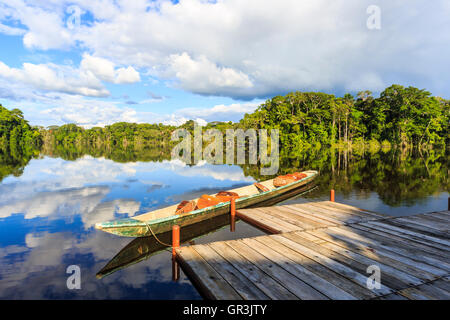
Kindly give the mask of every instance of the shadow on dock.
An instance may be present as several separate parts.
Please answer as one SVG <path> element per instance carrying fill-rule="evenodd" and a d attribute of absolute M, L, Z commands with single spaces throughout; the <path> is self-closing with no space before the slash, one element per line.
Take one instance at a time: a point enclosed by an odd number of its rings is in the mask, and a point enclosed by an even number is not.
<path fill-rule="evenodd" d="M 406 217 L 393 217 L 330 201 L 319 201 L 299 204 L 238 210 L 235 215 L 245 221 L 257 223 L 274 232 L 270 235 L 182 247 L 176 249 L 177 258 L 188 277 L 205 299 L 271 299 L 286 300 L 295 299 L 318 300 L 335 299 L 339 300 L 382 299 L 450 299 L 450 211 L 444 211 L 420 214 Z"/>

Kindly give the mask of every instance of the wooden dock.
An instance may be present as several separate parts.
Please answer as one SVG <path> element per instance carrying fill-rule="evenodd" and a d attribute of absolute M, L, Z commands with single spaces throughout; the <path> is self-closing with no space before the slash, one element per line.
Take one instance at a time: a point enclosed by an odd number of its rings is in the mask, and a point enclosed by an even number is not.
<path fill-rule="evenodd" d="M 434 212 L 405 217 L 392 217 L 346 205 L 328 201 L 241 210 L 235 213 L 237 217 L 270 233 L 271 235 L 205 244 L 180 247 L 176 249 L 176 258 L 183 270 L 204 297 L 211 299 L 359 299 L 450 299 L 450 239 L 449 235 L 450 211 Z M 380 269 L 380 288 L 368 289 L 368 278 L 373 274 L 367 270 L 370 265 Z"/>

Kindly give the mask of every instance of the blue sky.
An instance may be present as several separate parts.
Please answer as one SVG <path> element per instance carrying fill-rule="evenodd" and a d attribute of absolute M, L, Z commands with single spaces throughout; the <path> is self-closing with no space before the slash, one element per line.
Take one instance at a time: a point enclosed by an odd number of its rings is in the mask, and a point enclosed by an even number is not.
<path fill-rule="evenodd" d="M 52 0 L 2 0 L 0 6 L 0 103 L 9 108 L 20 107 L 32 124 L 43 125 L 74 123 L 88 127 L 105 125 L 119 121 L 181 124 L 190 118 L 200 121 L 238 121 L 245 112 L 251 112 L 267 98 L 292 91 L 321 91 L 341 95 L 345 92 L 355 93 L 361 90 L 371 90 L 376 94 L 393 83 L 424 88 L 439 96 L 449 98 L 450 62 L 450 5 L 448 1 L 373 1 L 339 0 L 335 1 L 265 0 L 224 0 L 220 1 L 186 0 L 177 1 L 119 0 Z M 369 9 L 374 4 L 377 12 Z"/>

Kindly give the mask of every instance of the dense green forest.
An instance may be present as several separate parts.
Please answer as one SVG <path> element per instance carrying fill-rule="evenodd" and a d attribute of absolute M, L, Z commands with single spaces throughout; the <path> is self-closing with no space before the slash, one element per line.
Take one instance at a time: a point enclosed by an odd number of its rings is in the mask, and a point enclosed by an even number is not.
<path fill-rule="evenodd" d="M 31 158 L 39 155 L 42 140 L 41 139 L 41 134 L 38 129 L 30 126 L 23 116 L 23 113 L 18 109 L 8 110 L 0 104 L 0 181 L 7 175 L 12 174 L 19 177 L 22 173 L 24 168 Z"/>
<path fill-rule="evenodd" d="M 169 144 L 171 133 L 176 127 L 159 124 L 141 124 L 121 122 L 103 127 L 94 127 L 89 129 L 85 129 L 74 124 L 68 124 L 60 126 L 51 126 L 44 130 L 40 130 L 44 144 L 52 144 L 82 146 L 91 146 L 100 149 L 110 147 L 121 147 L 125 148 L 132 147 L 139 149 L 150 146 L 153 147 L 157 146 L 164 147 Z"/>
<path fill-rule="evenodd" d="M 0 150 L 6 153 L 21 155 L 41 145 L 41 133 L 36 128 L 32 128 L 25 119 L 21 110 L 17 109 L 8 110 L 0 104 Z"/>
<path fill-rule="evenodd" d="M 430 92 L 412 87 L 393 85 L 384 90 L 378 98 L 374 98 L 370 91 L 359 92 L 354 98 L 350 93 L 341 97 L 319 92 L 295 92 L 269 99 L 250 114 L 246 114 L 240 122 L 216 122 L 210 123 L 202 129 L 216 128 L 223 132 L 227 129 L 279 129 L 282 154 L 297 154 L 310 148 L 320 146 L 342 146 L 355 148 L 389 146 L 417 146 L 421 148 L 433 146 L 444 147 L 449 141 L 450 100 L 432 96 Z M 81 149 L 88 150 L 92 153 L 99 152 L 108 153 L 111 148 L 120 148 L 139 151 L 158 148 L 166 149 L 175 143 L 170 139 L 172 133 L 177 127 L 160 124 L 141 124 L 121 122 L 109 126 L 86 129 L 73 124 L 43 128 L 32 128 L 23 117 L 22 113 L 19 109 L 8 110 L 1 106 L 0 113 L 0 150 L 18 155 L 28 154 L 42 145 L 56 149 L 61 146 L 75 154 Z M 192 132 L 195 123 L 191 120 L 180 126 Z"/>
<path fill-rule="evenodd" d="M 444 146 L 449 139 L 449 123 L 450 101 L 437 97 L 432 97 L 429 92 L 412 87 L 405 88 L 399 85 L 393 85 L 383 91 L 378 98 L 374 98 L 370 91 L 359 92 L 355 98 L 350 93 L 338 98 L 330 94 L 311 92 L 304 93 L 300 92 L 291 93 L 285 96 L 277 96 L 265 102 L 253 114 L 246 114 L 241 122 L 245 127 L 276 128 L 280 130 L 281 145 L 285 148 L 296 149 L 302 149 L 312 144 L 332 145 L 336 143 L 351 144 L 364 143 L 368 141 L 384 142 L 394 145 L 413 145 L 417 146 L 428 145 L 435 145 Z"/>
<path fill-rule="evenodd" d="M 339 97 L 329 94 L 317 92 L 296 92 L 270 99 L 258 107 L 255 112 L 248 114 L 238 123 L 226 122 L 210 122 L 203 130 L 214 128 L 221 130 L 241 128 L 246 129 L 279 129 L 282 149 L 289 153 L 296 153 L 316 145 L 335 145 L 359 147 L 363 145 L 429 146 L 444 147 L 449 140 L 450 101 L 437 97 L 433 97 L 429 92 L 412 87 L 405 87 L 398 85 L 393 85 L 383 91 L 378 98 L 374 98 L 370 91 L 359 92 L 355 97 L 349 94 Z M 116 123 L 110 126 L 85 130 L 72 124 L 53 128 L 44 133 L 44 141 L 67 145 L 74 144 L 96 146 L 119 146 L 141 149 L 147 146 L 159 145 L 165 147 L 170 145 L 170 135 L 176 127 L 157 124 Z M 180 127 L 193 131 L 194 121 L 188 121 Z"/>
<path fill-rule="evenodd" d="M 356 189 L 369 192 L 375 190 L 385 203 L 395 205 L 405 200 L 413 203 L 425 196 L 449 189 L 448 170 L 449 160 L 446 146 L 449 141 L 449 123 L 450 101 L 432 96 L 427 91 L 394 85 L 388 88 L 376 99 L 368 92 L 361 92 L 354 96 L 337 97 L 328 94 L 311 92 L 297 92 L 267 100 L 255 112 L 248 114 L 238 123 L 226 122 L 210 122 L 202 130 L 214 128 L 223 132 L 227 129 L 276 128 L 280 130 L 281 146 L 279 175 L 302 169 L 315 169 L 321 172 L 316 184 L 328 186 L 315 192 L 326 193 L 332 187 L 344 195 Z M 72 160 L 88 155 L 110 159 L 117 162 L 170 160 L 172 147 L 176 142 L 171 142 L 171 134 L 177 127 L 158 124 L 115 123 L 109 126 L 86 129 L 73 124 L 40 128 L 30 126 L 19 109 L 8 110 L 0 105 L 0 180 L 11 174 L 19 176 L 30 159 L 42 155 Z M 260 165 L 242 164 L 245 176 L 251 176 L 256 180 L 268 179 L 260 175 Z M 192 119 L 181 126 L 192 133 L 195 127 Z"/>

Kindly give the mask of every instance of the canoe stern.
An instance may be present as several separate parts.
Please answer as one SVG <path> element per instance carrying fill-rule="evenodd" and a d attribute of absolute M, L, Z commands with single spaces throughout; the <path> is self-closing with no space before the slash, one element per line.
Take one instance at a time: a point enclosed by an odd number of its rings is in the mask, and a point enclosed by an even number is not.
<path fill-rule="evenodd" d="M 121 219 L 103 222 L 95 224 L 95 229 L 102 230 L 102 231 L 121 236 L 132 237 L 139 237 L 147 235 L 150 232 L 145 222 L 130 218 L 125 218 Z"/>

